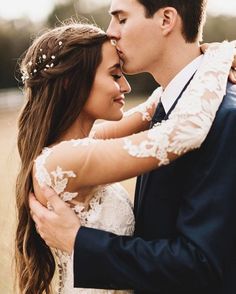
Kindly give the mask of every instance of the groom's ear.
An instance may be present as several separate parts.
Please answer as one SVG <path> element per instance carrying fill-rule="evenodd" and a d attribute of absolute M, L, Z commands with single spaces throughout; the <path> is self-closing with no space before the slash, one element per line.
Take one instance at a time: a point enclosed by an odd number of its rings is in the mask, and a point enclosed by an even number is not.
<path fill-rule="evenodd" d="M 165 37 L 176 29 L 178 25 L 181 26 L 181 20 L 176 9 L 172 7 L 165 7 L 157 11 L 160 22 L 160 27 L 162 32 Z"/>

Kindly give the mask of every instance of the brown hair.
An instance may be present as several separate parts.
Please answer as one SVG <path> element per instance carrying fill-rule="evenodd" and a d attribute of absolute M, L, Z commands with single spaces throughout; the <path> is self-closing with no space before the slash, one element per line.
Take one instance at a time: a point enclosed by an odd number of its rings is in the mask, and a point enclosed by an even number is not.
<path fill-rule="evenodd" d="M 96 70 L 102 59 L 102 45 L 108 39 L 105 33 L 94 25 L 73 23 L 55 28 L 45 33 L 35 40 L 26 53 L 20 65 L 24 84 L 24 91 L 27 100 L 19 119 L 18 148 L 21 160 L 21 166 L 16 185 L 16 202 L 18 215 L 16 237 L 16 260 L 17 280 L 20 293 L 33 294 L 50 293 L 50 285 L 55 269 L 55 262 L 51 251 L 45 243 L 36 232 L 34 223 L 31 218 L 28 201 L 28 196 L 32 188 L 32 169 L 34 159 L 41 153 L 42 149 L 56 141 L 72 124 L 76 120 L 88 97 L 96 74 Z"/>
<path fill-rule="evenodd" d="M 200 29 L 205 17 L 206 6 L 207 0 L 136 0 L 143 5 L 146 11 L 146 17 L 151 17 L 161 8 L 168 7 L 173 7 L 176 9 L 182 20 L 182 33 L 186 41 L 190 43 L 195 42 L 199 35 Z"/>

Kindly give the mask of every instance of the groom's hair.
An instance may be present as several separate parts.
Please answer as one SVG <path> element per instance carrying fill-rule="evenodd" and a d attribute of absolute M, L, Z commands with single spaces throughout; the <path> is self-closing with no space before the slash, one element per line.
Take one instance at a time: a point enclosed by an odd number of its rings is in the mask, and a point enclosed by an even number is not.
<path fill-rule="evenodd" d="M 151 18 L 160 8 L 169 7 L 174 7 L 177 11 L 182 20 L 182 33 L 186 41 L 190 43 L 196 41 L 202 28 L 203 23 L 205 18 L 206 6 L 207 0 L 136 0 L 143 5 L 146 11 L 146 17 Z"/>

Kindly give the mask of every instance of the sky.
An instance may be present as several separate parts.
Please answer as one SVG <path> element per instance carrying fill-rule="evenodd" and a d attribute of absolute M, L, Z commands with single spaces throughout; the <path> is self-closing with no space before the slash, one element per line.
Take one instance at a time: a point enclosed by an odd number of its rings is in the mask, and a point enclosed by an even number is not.
<path fill-rule="evenodd" d="M 52 10 L 55 4 L 61 2 L 66 2 L 66 0 L 6 0 L 1 2 L 0 17 L 7 19 L 11 19 L 20 18 L 25 16 L 28 17 L 33 21 L 43 21 Z M 236 16 L 236 0 L 208 0 L 208 12 L 215 15 L 224 14 L 232 15 Z M 94 9 L 100 6 L 104 5 L 109 4 L 111 0 L 80 0 L 86 9 L 87 8 L 93 7 Z"/>

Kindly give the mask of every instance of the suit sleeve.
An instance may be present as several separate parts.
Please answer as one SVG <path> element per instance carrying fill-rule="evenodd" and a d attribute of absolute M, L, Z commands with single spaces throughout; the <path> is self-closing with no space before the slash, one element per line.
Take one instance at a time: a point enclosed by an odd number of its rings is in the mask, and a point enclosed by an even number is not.
<path fill-rule="evenodd" d="M 235 191 L 236 187 L 236 109 L 224 110 L 220 118 L 216 120 L 210 133 L 202 148 L 198 151 L 205 155 L 196 167 L 199 171 L 198 180 L 193 188 L 184 195 L 177 221 L 177 230 L 179 234 L 173 239 L 159 239 L 147 241 L 137 237 L 131 237 L 117 236 L 108 232 L 82 227 L 78 232 L 75 244 L 74 261 L 74 283 L 76 287 L 86 287 L 118 289 L 134 289 L 146 292 L 165 293 L 174 292 L 176 288 L 185 291 L 193 292 L 197 289 L 211 289 L 221 283 L 225 268 L 230 264 L 230 260 L 235 252 L 235 245 L 236 235 L 235 231 L 236 217 L 235 209 L 236 205 Z"/>

